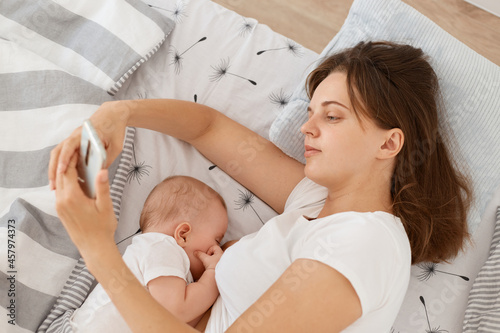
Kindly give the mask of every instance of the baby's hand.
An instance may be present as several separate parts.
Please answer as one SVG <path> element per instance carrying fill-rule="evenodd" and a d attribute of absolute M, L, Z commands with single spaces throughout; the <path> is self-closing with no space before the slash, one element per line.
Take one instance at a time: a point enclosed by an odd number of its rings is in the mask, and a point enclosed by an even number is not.
<path fill-rule="evenodd" d="M 206 270 L 209 269 L 215 269 L 216 264 L 217 264 L 221 257 L 223 253 L 222 249 L 217 245 L 214 245 L 208 249 L 207 253 L 205 253 L 201 251 L 196 251 L 195 254 L 202 262 Z"/>

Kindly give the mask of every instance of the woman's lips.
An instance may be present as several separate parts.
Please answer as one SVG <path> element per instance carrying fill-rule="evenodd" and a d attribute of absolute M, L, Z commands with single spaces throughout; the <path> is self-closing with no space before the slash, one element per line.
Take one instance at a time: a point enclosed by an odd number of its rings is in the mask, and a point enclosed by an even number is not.
<path fill-rule="evenodd" d="M 320 150 L 308 145 L 305 145 L 305 150 L 304 157 L 307 158 L 320 153 L 322 151 Z"/>

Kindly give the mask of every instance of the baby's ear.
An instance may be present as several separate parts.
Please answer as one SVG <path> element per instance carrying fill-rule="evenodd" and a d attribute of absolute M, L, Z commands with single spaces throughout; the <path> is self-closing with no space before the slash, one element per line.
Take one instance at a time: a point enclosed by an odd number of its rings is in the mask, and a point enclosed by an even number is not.
<path fill-rule="evenodd" d="M 182 222 L 177 225 L 177 226 L 174 231 L 174 235 L 173 236 L 179 246 L 184 247 L 187 243 L 187 239 L 192 229 L 192 228 L 189 222 Z"/>

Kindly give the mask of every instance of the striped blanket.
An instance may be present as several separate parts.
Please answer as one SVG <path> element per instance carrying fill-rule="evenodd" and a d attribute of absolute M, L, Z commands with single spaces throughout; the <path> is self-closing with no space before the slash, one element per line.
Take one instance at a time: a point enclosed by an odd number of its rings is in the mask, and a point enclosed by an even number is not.
<path fill-rule="evenodd" d="M 130 75 L 157 50 L 174 26 L 173 22 L 137 0 L 36 1 L 2 0 L 0 6 L 0 269 L 0 332 L 35 332 L 50 313 L 39 331 L 47 330 L 64 313 L 66 308 L 77 306 L 93 283 L 93 277 L 86 271 L 78 253 L 57 217 L 54 192 L 49 191 L 47 172 L 50 151 L 95 111 L 101 103 L 111 100 L 113 95 Z M 110 169 L 112 175 L 111 182 L 115 211 L 119 212 L 120 196 L 126 177 L 125 169 L 132 155 L 126 146 L 123 152 Z M 127 138 L 133 136 L 134 130 L 129 128 Z M 60 294 L 65 296 L 56 300 Z"/>
<path fill-rule="evenodd" d="M 475 280 L 471 291 L 469 295 L 468 305 L 465 314 L 463 332 L 469 333 L 476 332 L 490 332 L 492 333 L 500 331 L 500 205 L 496 214 L 496 223 L 488 257 L 484 265 Z"/>

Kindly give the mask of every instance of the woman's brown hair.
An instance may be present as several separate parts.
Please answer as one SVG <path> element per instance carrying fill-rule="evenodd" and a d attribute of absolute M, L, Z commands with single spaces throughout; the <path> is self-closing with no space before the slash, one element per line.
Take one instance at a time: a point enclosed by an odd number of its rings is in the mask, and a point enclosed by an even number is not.
<path fill-rule="evenodd" d="M 387 42 L 362 42 L 354 47 L 328 57 L 308 76 L 306 89 L 310 98 L 319 84 L 332 72 L 342 72 L 346 74 L 349 98 L 358 119 L 363 115 L 371 119 L 382 129 L 401 128 L 405 138 L 403 147 L 396 158 L 391 190 L 394 214 L 400 218 L 408 235 L 412 251 L 412 264 L 424 261 L 439 262 L 454 258 L 469 238 L 467 222 L 467 213 L 472 200 L 472 194 L 469 179 L 456 169 L 447 147 L 447 139 L 439 127 L 438 112 L 442 112 L 438 78 L 421 49 Z"/>

